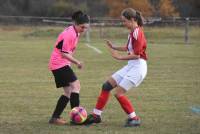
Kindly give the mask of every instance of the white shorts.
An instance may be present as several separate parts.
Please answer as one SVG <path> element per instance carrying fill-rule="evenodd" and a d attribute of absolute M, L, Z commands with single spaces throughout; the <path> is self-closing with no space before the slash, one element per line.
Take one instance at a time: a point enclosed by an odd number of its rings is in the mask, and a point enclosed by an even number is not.
<path fill-rule="evenodd" d="M 130 89 L 134 87 L 135 87 L 139 86 L 144 79 L 147 73 L 147 65 L 146 61 L 142 59 L 137 59 L 139 60 L 132 60 L 128 62 L 128 65 L 124 66 L 124 67 L 113 74 L 112 77 L 116 82 L 117 84 L 118 85 L 122 87 L 126 90 L 128 91 Z"/>

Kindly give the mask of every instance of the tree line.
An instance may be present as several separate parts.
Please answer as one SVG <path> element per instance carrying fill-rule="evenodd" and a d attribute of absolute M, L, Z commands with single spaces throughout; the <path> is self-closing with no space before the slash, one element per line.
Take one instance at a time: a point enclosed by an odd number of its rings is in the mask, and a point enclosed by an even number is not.
<path fill-rule="evenodd" d="M 24 16 L 38 16 L 61 17 L 69 17 L 72 13 L 77 10 L 81 10 L 87 13 L 92 17 L 119 17 L 120 13 L 124 8 L 128 7 L 132 7 L 137 10 L 141 11 L 144 16 L 148 16 L 169 17 L 173 16 L 190 17 L 200 17 L 200 0 L 0 0 L 0 15 Z"/>

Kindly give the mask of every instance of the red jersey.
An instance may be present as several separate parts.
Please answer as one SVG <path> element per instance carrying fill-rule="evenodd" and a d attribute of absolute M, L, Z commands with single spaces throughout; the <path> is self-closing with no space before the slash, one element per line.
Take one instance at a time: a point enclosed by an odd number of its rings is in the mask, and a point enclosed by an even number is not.
<path fill-rule="evenodd" d="M 145 51 L 146 51 L 146 49 L 147 45 L 145 36 L 143 30 L 142 31 L 141 27 L 136 27 L 129 35 L 128 44 L 127 42 L 127 47 L 128 51 L 130 54 L 133 53 L 136 55 L 140 55 L 140 59 L 141 58 L 145 60 L 147 60 L 147 55 Z"/>

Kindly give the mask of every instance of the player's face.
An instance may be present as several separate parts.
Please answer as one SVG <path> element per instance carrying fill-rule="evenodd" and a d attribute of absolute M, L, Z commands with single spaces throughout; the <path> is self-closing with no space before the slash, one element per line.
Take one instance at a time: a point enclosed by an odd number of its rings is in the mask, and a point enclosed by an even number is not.
<path fill-rule="evenodd" d="M 127 19 L 123 16 L 121 16 L 122 21 L 123 25 L 128 29 L 131 29 L 132 27 L 132 21 Z"/>
<path fill-rule="evenodd" d="M 85 23 L 86 24 L 79 24 L 78 27 L 78 32 L 81 33 L 85 31 L 89 28 L 89 24 Z"/>

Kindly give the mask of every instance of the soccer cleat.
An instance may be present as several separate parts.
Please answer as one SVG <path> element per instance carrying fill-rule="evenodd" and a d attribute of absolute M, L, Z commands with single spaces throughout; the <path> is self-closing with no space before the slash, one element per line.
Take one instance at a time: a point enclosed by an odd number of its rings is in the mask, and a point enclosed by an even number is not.
<path fill-rule="evenodd" d="M 101 117 L 98 115 L 93 114 L 89 114 L 85 122 L 84 123 L 85 125 L 89 125 L 95 123 L 101 123 Z"/>
<path fill-rule="evenodd" d="M 49 120 L 49 124 L 60 125 L 66 125 L 67 123 L 64 119 L 60 118 L 52 118 Z"/>
<path fill-rule="evenodd" d="M 126 120 L 126 122 L 124 126 L 127 127 L 133 127 L 140 126 L 141 122 L 140 118 L 137 116 L 131 119 L 130 118 Z"/>
<path fill-rule="evenodd" d="M 69 124 L 72 126 L 79 125 L 85 125 L 83 121 L 83 123 L 77 123 L 73 121 L 72 122 L 71 119 Z"/>
<path fill-rule="evenodd" d="M 79 124 L 78 124 L 72 121 L 70 121 L 70 125 L 73 125 L 71 126 L 76 125 L 81 125 Z"/>

